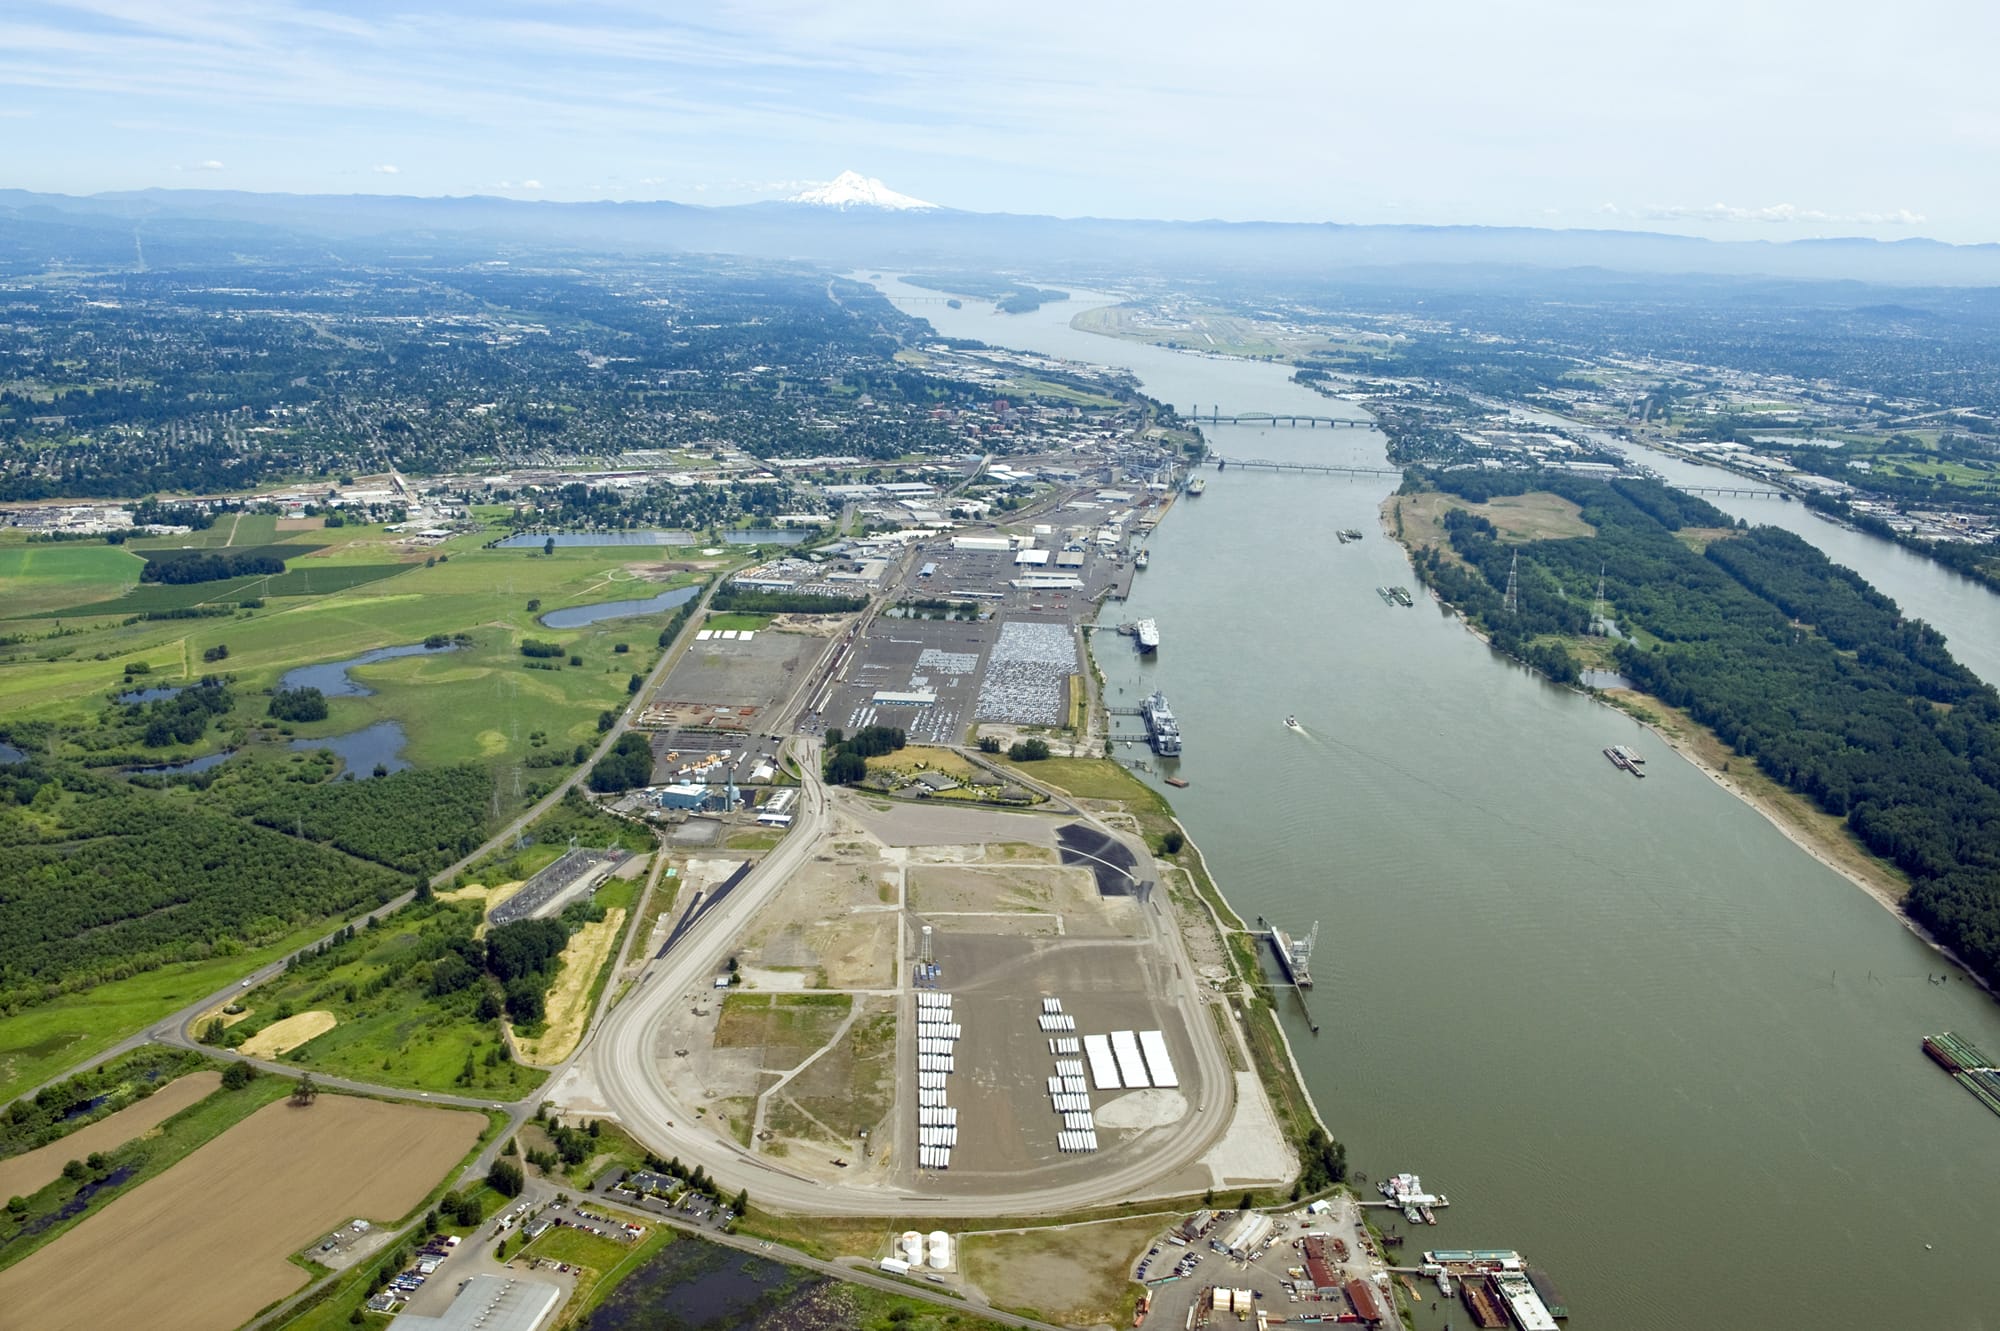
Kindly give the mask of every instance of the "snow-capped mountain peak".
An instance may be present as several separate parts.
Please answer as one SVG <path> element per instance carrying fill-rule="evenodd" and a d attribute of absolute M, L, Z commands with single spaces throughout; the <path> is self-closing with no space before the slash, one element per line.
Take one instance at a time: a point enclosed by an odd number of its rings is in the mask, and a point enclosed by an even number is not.
<path fill-rule="evenodd" d="M 842 209 L 863 207 L 902 211 L 934 209 L 937 205 L 891 190 L 878 179 L 864 176 L 851 170 L 843 172 L 832 181 L 806 190 L 792 197 L 789 202 Z"/>

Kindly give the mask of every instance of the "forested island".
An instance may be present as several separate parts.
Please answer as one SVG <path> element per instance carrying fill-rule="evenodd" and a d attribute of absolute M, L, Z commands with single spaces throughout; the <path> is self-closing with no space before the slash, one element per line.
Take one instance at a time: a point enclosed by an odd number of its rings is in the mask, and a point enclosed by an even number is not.
<path fill-rule="evenodd" d="M 1742 526 L 1708 503 L 1650 480 L 1593 480 L 1555 473 L 1415 472 L 1404 492 L 1438 491 L 1474 506 L 1498 497 L 1543 492 L 1572 501 L 1595 535 L 1532 541 L 1508 540 L 1487 517 L 1463 507 L 1443 515 L 1447 544 L 1422 543 L 1412 552 L 1421 577 L 1501 648 L 1566 683 L 1577 676 L 1572 647 L 1590 634 L 1598 582 L 1618 636 L 1610 658 L 1635 688 L 1687 713 L 1778 782 L 1843 820 L 1862 845 L 1909 876 L 1903 908 L 1987 982 L 2000 981 L 2000 696 L 1951 658 L 1940 635 L 1800 538 L 1779 528 Z M 1510 568 L 1517 582 L 1516 608 L 1504 605 Z"/>
<path fill-rule="evenodd" d="M 956 273 L 906 275 L 902 280 L 909 285 L 994 302 L 997 312 L 1010 314 L 1031 312 L 1044 304 L 1067 301 L 1068 291 L 1040 288 L 994 275 L 960 272 Z"/>

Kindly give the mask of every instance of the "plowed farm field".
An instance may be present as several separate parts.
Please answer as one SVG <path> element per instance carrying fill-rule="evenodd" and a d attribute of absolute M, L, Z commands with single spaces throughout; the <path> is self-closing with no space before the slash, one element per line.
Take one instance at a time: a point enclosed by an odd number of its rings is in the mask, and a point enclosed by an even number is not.
<path fill-rule="evenodd" d="M 298 1290 L 310 1277 L 287 1257 L 354 1217 L 392 1223 L 413 1209 L 478 1139 L 486 1120 L 476 1113 L 324 1095 L 308 1108 L 274 1102 L 0 1275 L 0 1325 L 55 1330 L 145 1326 L 151 1331 L 203 1331 L 239 1325 L 264 1306 Z"/>

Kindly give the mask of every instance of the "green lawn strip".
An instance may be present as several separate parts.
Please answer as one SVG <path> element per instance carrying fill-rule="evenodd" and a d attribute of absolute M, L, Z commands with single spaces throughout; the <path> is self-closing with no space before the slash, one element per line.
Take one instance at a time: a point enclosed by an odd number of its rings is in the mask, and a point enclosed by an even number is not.
<path fill-rule="evenodd" d="M 566 1263 L 579 1268 L 575 1288 L 555 1327 L 579 1325 L 622 1279 L 643 1265 L 652 1255 L 676 1240 L 675 1232 L 663 1225 L 654 1224 L 645 1239 L 628 1244 L 588 1234 L 569 1226 L 552 1227 L 516 1256 Z"/>
<path fill-rule="evenodd" d="M 773 616 L 747 613 L 724 612 L 713 614 L 702 624 L 703 628 L 716 631 L 759 631 L 767 628 L 772 621 Z"/>
<path fill-rule="evenodd" d="M 104 1154 L 104 1169 L 87 1172 L 86 1179 L 59 1178 L 25 1200 L 25 1207 L 17 1213 L 11 1203 L 0 1215 L 0 1269 L 8 1267 L 57 1238 L 114 1199 L 127 1194 L 255 1111 L 289 1093 L 291 1083 L 283 1078 L 260 1075 L 240 1090 L 220 1089 L 164 1121 L 156 1130 Z M 90 1191 L 98 1180 L 125 1174 L 120 1183 Z M 86 1204 L 65 1215 L 81 1192 L 87 1192 Z M 36 1232 L 27 1232 L 39 1223 L 45 1226 Z"/>
<path fill-rule="evenodd" d="M 319 923 L 302 929 L 273 944 L 203 961 L 176 963 L 123 980 L 112 981 L 7 1015 L 0 1032 L 7 1045 L 0 1047 L 0 1103 L 14 1097 L 88 1059 L 135 1031 L 229 984 L 231 980 L 290 953 L 326 932 L 330 925 Z"/>

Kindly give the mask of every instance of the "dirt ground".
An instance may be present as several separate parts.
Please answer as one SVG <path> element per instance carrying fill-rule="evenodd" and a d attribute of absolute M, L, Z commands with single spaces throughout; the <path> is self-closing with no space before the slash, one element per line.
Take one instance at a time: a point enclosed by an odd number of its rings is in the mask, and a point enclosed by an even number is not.
<path fill-rule="evenodd" d="M 6 1325 L 53 1331 L 142 1326 L 151 1331 L 209 1331 L 242 1323 L 262 1307 L 299 1289 L 310 1277 L 287 1257 L 355 1216 L 387 1224 L 407 1214 L 475 1143 L 486 1122 L 480 1114 L 324 1095 L 307 1108 L 281 1101 L 267 1106 L 152 1180 L 0 1274 L 0 1304 Z"/>
<path fill-rule="evenodd" d="M 752 982 L 762 987 L 879 988 L 895 982 L 896 919 L 892 909 L 898 899 L 898 871 L 863 853 L 855 855 L 821 856 L 801 867 L 744 938 L 740 955 Z M 796 973 L 796 984 L 783 986 L 778 972 Z"/>
<path fill-rule="evenodd" d="M 1449 552 L 1450 542 L 1441 524 L 1444 513 L 1452 508 L 1485 517 L 1498 529 L 1503 539 L 1525 542 L 1595 535 L 1595 528 L 1582 519 L 1580 508 L 1570 500 L 1544 492 L 1498 497 L 1484 504 L 1472 504 L 1453 496 L 1435 492 L 1412 496 L 1394 495 L 1383 504 L 1389 530 L 1394 531 L 1394 513 L 1401 511 L 1406 544 L 1413 548 L 1427 544 Z"/>
<path fill-rule="evenodd" d="M 522 1060 L 532 1065 L 553 1065 L 567 1058 L 581 1038 L 589 1013 L 591 987 L 603 963 L 621 932 L 627 913 L 623 907 L 611 909 L 602 920 L 578 929 L 564 948 L 558 980 L 547 996 L 545 1031 L 538 1039 L 515 1041 Z"/>
<path fill-rule="evenodd" d="M 1131 1267 L 1167 1222 L 1164 1217 L 1143 1217 L 1085 1225 L 965 1235 L 958 1240 L 959 1261 L 967 1282 L 977 1287 L 993 1305 L 1076 1327 L 1106 1322 L 1116 1326 L 1128 1325 L 1139 1289 L 1129 1278 Z"/>
<path fill-rule="evenodd" d="M 337 1024 L 337 1018 L 329 1011 L 316 1010 L 296 1014 L 273 1023 L 246 1040 L 239 1051 L 248 1056 L 270 1058 L 288 1052 L 333 1029 Z"/>
<path fill-rule="evenodd" d="M 158 1089 L 153 1095 L 46 1146 L 0 1162 L 0 1197 L 28 1196 L 57 1178 L 68 1161 L 82 1159 L 93 1152 L 110 1151 L 148 1132 L 163 1121 L 215 1091 L 220 1086 L 220 1072 L 206 1070 L 187 1074 Z"/>
<path fill-rule="evenodd" d="M 875 998 L 860 1000 L 860 1014 L 836 1043 L 766 1098 L 765 1125 L 778 1135 L 816 1141 L 834 1149 L 851 1148 L 859 1131 L 865 1129 L 878 1139 L 884 1139 L 896 1088 L 896 1022 L 893 999 Z"/>

